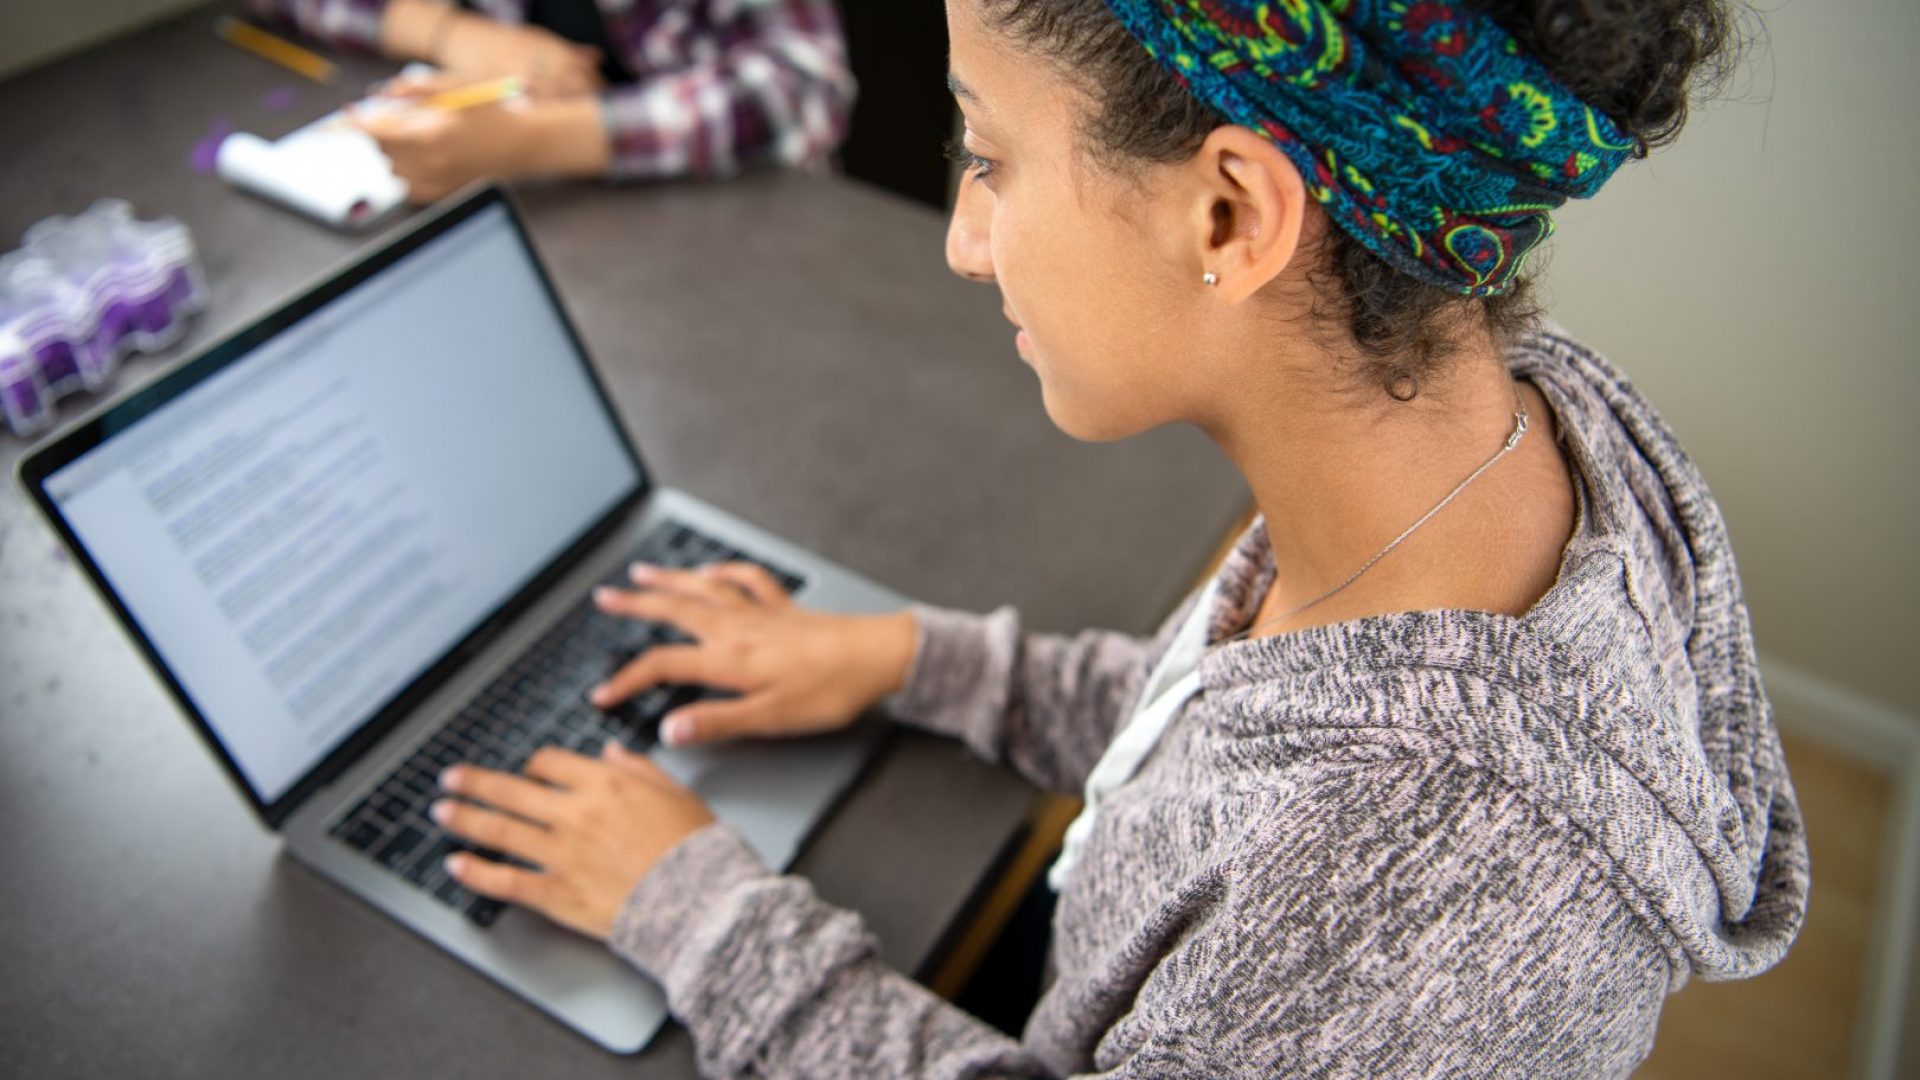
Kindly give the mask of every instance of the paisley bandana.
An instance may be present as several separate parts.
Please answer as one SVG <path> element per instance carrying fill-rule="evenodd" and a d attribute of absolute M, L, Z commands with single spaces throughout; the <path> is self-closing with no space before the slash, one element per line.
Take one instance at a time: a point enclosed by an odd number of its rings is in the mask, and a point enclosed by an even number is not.
<path fill-rule="evenodd" d="M 1303 173 L 1309 191 L 1340 225 L 1399 270 L 1469 297 L 1498 294 L 1514 280 L 1529 253 L 1553 233 L 1550 213 L 1567 199 L 1590 197 L 1637 148 L 1635 140 L 1563 87 L 1488 16 L 1469 10 L 1457 0 L 1104 0 L 1151 56 L 1229 120 L 1270 136 Z"/>

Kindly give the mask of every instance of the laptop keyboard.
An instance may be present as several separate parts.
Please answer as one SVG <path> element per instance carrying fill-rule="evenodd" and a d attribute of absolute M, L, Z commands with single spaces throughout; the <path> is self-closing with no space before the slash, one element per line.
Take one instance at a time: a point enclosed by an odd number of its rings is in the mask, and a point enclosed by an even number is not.
<path fill-rule="evenodd" d="M 610 739 L 640 750 L 655 745 L 659 721 L 666 712 L 701 695 L 700 687 L 658 686 L 607 712 L 586 703 L 584 693 L 651 644 L 690 640 L 674 628 L 600 613 L 588 596 L 560 619 L 547 633 L 330 828 L 330 834 L 482 926 L 492 925 L 504 905 L 460 887 L 443 869 L 446 855 L 474 848 L 444 831 L 425 814 L 439 792 L 437 775 L 449 765 L 463 762 L 516 773 L 536 749 L 554 744 L 592 756 Z M 804 584 L 800 577 L 745 554 L 681 524 L 668 520 L 646 535 L 632 557 L 659 566 L 688 567 L 723 561 L 751 561 L 769 570 L 790 593 Z M 622 575 L 605 583 L 625 586 Z"/>

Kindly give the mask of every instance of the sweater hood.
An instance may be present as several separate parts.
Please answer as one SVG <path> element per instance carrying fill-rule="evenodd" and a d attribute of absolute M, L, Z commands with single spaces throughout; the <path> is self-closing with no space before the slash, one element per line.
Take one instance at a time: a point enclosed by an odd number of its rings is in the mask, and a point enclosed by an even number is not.
<path fill-rule="evenodd" d="M 1544 394 L 1577 479 L 1581 515 L 1552 590 L 1522 618 L 1454 609 L 1370 618 L 1219 646 L 1202 661 L 1201 675 L 1245 761 L 1274 765 L 1306 753 L 1366 760 L 1414 755 L 1495 773 L 1533 803 L 1545 823 L 1592 844 L 1611 884 L 1668 954 L 1677 975 L 1722 979 L 1754 975 L 1780 960 L 1800 928 L 1807 902 L 1808 864 L 1802 820 L 1759 673 L 1739 578 L 1721 514 L 1701 475 L 1657 413 L 1612 363 L 1546 326 L 1524 338 L 1509 355 L 1509 368 Z M 1275 573 L 1262 522 L 1256 522 L 1222 567 L 1209 634 L 1217 642 L 1246 625 Z M 1358 678 L 1388 691 L 1361 701 L 1340 690 Z M 1416 706 L 1382 709 L 1380 699 Z"/>

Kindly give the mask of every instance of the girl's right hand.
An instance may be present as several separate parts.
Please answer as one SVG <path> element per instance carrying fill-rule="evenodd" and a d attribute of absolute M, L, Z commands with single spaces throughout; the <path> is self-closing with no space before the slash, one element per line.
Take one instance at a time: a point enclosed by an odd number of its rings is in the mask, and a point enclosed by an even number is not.
<path fill-rule="evenodd" d="M 594 704 L 604 709 L 661 684 L 696 684 L 739 693 L 739 697 L 698 701 L 675 710 L 662 721 L 661 738 L 670 745 L 683 746 L 747 736 L 792 736 L 844 728 L 865 709 L 904 686 L 917 646 L 918 623 L 909 611 L 877 616 L 836 615 L 799 608 L 772 575 L 755 564 L 735 562 L 678 570 L 636 564 L 629 570 L 637 590 L 601 588 L 593 598 L 603 612 L 673 625 L 696 640 L 690 644 L 660 644 L 647 649 L 588 694 Z"/>

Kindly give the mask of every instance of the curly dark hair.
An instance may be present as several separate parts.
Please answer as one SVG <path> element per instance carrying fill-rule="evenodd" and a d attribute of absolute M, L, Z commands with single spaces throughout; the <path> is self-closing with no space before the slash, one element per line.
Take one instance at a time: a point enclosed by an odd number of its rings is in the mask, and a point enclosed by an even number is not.
<path fill-rule="evenodd" d="M 1678 136 L 1695 93 L 1718 85 L 1739 60 L 1734 19 L 1727 0 L 1466 0 L 1495 20 L 1583 101 L 1610 117 L 1637 142 L 1639 155 Z M 1082 136 L 1096 159 L 1121 172 L 1147 163 L 1170 164 L 1190 159 L 1211 131 L 1229 122 L 1151 59 L 1100 0 L 979 0 L 989 25 L 1082 83 L 1095 104 Z M 1528 275 L 1497 296 L 1472 300 L 1415 278 L 1390 265 L 1343 229 L 1330 227 L 1311 278 L 1322 301 L 1320 311 L 1342 321 L 1368 364 L 1361 376 L 1402 398 L 1441 372 L 1457 346 L 1459 327 L 1479 325 L 1504 345 L 1541 313 Z"/>

